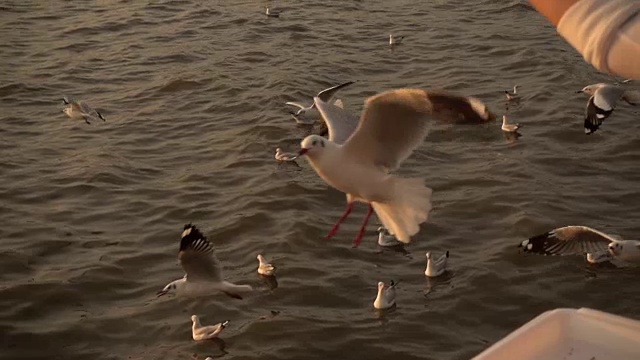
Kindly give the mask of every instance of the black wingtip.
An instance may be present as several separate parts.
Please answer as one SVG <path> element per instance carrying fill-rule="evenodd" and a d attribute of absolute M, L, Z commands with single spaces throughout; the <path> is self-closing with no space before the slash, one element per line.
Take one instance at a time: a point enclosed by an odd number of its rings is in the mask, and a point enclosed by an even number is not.
<path fill-rule="evenodd" d="M 106 119 L 101 113 L 96 111 L 97 115 L 98 113 L 99 118 L 103 120 L 104 121 L 106 121 Z"/>
<path fill-rule="evenodd" d="M 184 232 L 183 230 L 180 246 L 180 252 L 188 248 L 195 242 L 200 239 L 202 239 L 206 241 L 206 237 L 198 230 L 196 226 L 189 223 L 184 226 Z"/>
<path fill-rule="evenodd" d="M 518 245 L 518 247 L 522 247 L 524 252 L 534 253 L 548 255 L 552 254 L 545 249 L 546 245 L 553 236 L 552 232 L 545 232 L 545 233 L 538 235 L 532 237 L 527 240 L 525 240 Z"/>
<path fill-rule="evenodd" d="M 64 105 L 68 105 L 69 103 L 68 99 L 66 98 L 68 97 L 63 97 L 63 98 L 62 100 Z"/>
<path fill-rule="evenodd" d="M 450 253 L 449 253 L 448 249 L 445 254 L 445 257 L 448 258 L 449 258 Z"/>

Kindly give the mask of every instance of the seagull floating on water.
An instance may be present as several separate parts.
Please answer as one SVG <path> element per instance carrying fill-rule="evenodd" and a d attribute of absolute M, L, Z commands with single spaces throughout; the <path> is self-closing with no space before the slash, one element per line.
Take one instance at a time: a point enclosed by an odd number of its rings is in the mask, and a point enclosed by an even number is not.
<path fill-rule="evenodd" d="M 391 33 L 389 36 L 389 45 L 391 46 L 400 45 L 405 37 L 405 36 L 394 37 Z"/>
<path fill-rule="evenodd" d="M 378 287 L 376 299 L 375 299 L 373 304 L 374 308 L 381 310 L 388 309 L 396 305 L 396 291 L 395 287 L 397 284 L 392 280 L 387 288 L 383 282 L 378 282 L 377 288 Z"/>
<path fill-rule="evenodd" d="M 352 245 L 358 246 L 364 234 L 369 217 L 375 212 L 385 228 L 400 241 L 407 243 L 419 230 L 419 225 L 427 220 L 431 205 L 430 200 L 432 191 L 418 178 L 404 178 L 391 174 L 422 142 L 427 135 L 431 119 L 459 121 L 463 120 L 490 119 L 490 113 L 482 103 L 474 99 L 416 89 L 398 89 L 381 93 L 366 100 L 364 110 L 355 131 L 350 121 L 344 121 L 346 111 L 316 98 L 315 103 L 329 130 L 328 140 L 318 135 L 310 135 L 302 141 L 299 155 L 304 155 L 317 173 L 326 183 L 347 195 L 347 206 L 343 214 L 327 235 L 326 239 L 333 237 L 341 224 L 351 212 L 355 201 L 368 203 L 368 212 Z"/>
<path fill-rule="evenodd" d="M 625 90 L 624 88 L 614 85 L 601 83 L 586 86 L 576 93 L 584 93 L 590 95 L 587 105 L 584 123 L 585 133 L 590 134 L 596 131 L 606 118 L 610 116 L 619 100 L 622 99 L 629 104 L 634 106 L 640 103 L 640 92 L 632 90 Z"/>
<path fill-rule="evenodd" d="M 520 127 L 520 124 L 509 124 L 507 121 L 507 116 L 505 115 L 503 115 L 503 120 L 501 128 L 502 130 L 503 131 L 512 133 L 517 132 L 517 131 Z"/>
<path fill-rule="evenodd" d="M 449 255 L 449 251 L 447 251 L 437 259 L 432 259 L 431 252 L 427 252 L 426 255 L 427 261 L 427 265 L 425 271 L 425 275 L 429 277 L 436 277 L 442 275 L 446 270 L 446 266 L 448 261 Z"/>
<path fill-rule="evenodd" d="M 192 336 L 193 340 L 198 341 L 216 338 L 221 331 L 228 325 L 229 321 L 225 321 L 211 326 L 202 326 L 198 316 L 192 314 L 191 319 L 193 323 L 192 326 Z"/>
<path fill-rule="evenodd" d="M 268 17 L 279 17 L 281 13 L 281 11 L 271 10 L 270 7 L 267 6 L 266 8 L 265 15 Z"/>
<path fill-rule="evenodd" d="M 293 161 L 299 156 L 295 153 L 293 153 L 283 152 L 281 148 L 277 148 L 276 151 L 275 155 L 275 159 L 278 161 Z"/>
<path fill-rule="evenodd" d="M 238 285 L 225 281 L 220 264 L 214 253 L 213 246 L 201 232 L 197 229 L 195 225 L 187 224 L 184 228 L 182 235 L 178 257 L 182 267 L 187 274 L 181 279 L 175 280 L 167 285 L 160 291 L 156 294 L 159 296 L 174 292 L 178 295 L 193 296 L 202 296 L 211 295 L 221 292 L 231 297 L 238 299 L 242 299 L 240 293 L 253 291 L 252 287 L 248 285 Z"/>
<path fill-rule="evenodd" d="M 379 246 L 386 247 L 393 247 L 399 245 L 403 243 L 396 240 L 395 236 L 389 234 L 387 230 L 383 227 L 379 227 L 377 230 L 378 234 L 378 240 L 377 242 Z"/>
<path fill-rule="evenodd" d="M 80 101 L 76 101 L 65 96 L 63 99 L 63 104 L 68 105 L 61 111 L 68 116 L 73 119 L 78 119 L 82 118 L 87 124 L 91 124 L 89 120 L 95 120 L 100 119 L 106 122 L 106 118 L 100 113 L 92 108 L 84 102 Z"/>
<path fill-rule="evenodd" d="M 603 257 L 604 252 L 610 253 L 611 257 L 626 262 L 640 263 L 640 241 L 634 240 L 620 240 L 594 229 L 584 226 L 565 226 L 533 237 L 522 242 L 519 246 L 526 252 L 548 255 L 577 255 L 592 254 L 586 260 L 597 261 Z"/>
<path fill-rule="evenodd" d="M 517 92 L 517 88 L 520 86 L 516 85 L 513 88 L 513 92 L 509 92 L 508 90 L 505 90 L 505 95 L 508 101 L 515 101 L 520 99 L 519 93 L 518 95 Z"/>
<path fill-rule="evenodd" d="M 295 102 L 287 102 L 284 104 L 300 108 L 295 112 L 291 112 L 291 113 L 298 123 L 307 124 L 312 124 L 316 121 L 310 121 L 300 117 L 303 116 L 309 111 L 315 108 L 315 102 L 309 106 L 305 106 L 299 103 Z M 331 100 L 339 90 L 356 82 L 354 81 L 350 81 L 325 89 L 320 92 L 315 96 L 325 102 L 330 102 Z"/>
<path fill-rule="evenodd" d="M 271 276 L 274 274 L 275 270 L 274 266 L 271 264 L 266 262 L 264 258 L 261 254 L 257 254 L 257 259 L 259 262 L 258 271 L 257 269 L 258 274 L 266 276 Z"/>

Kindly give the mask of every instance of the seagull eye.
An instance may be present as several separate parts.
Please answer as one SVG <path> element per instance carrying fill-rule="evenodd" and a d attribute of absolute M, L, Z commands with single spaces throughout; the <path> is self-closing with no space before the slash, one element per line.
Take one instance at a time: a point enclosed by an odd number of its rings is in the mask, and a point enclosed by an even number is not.
<path fill-rule="evenodd" d="M 313 140 L 312 143 L 313 146 L 316 146 L 317 142 L 316 140 Z"/>

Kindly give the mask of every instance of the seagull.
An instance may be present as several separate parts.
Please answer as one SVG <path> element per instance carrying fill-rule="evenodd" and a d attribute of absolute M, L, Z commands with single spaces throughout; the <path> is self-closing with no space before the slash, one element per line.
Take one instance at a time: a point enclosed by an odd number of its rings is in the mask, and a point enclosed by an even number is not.
<path fill-rule="evenodd" d="M 193 323 L 192 328 L 192 336 L 193 340 L 198 341 L 216 338 L 221 331 L 228 325 L 229 321 L 225 321 L 211 326 L 202 326 L 199 319 L 198 315 L 192 315 L 191 319 Z"/>
<path fill-rule="evenodd" d="M 520 86 L 516 85 L 513 88 L 513 92 L 511 93 L 507 90 L 503 91 L 505 92 L 506 99 L 509 101 L 515 101 L 520 99 L 519 93 L 518 95 L 517 92 L 517 88 Z"/>
<path fill-rule="evenodd" d="M 436 277 L 442 275 L 446 270 L 446 266 L 448 261 L 449 255 L 449 251 L 447 251 L 437 259 L 433 260 L 431 256 L 431 252 L 426 253 L 427 262 L 427 266 L 425 271 L 425 275 L 429 277 Z"/>
<path fill-rule="evenodd" d="M 289 153 L 285 152 L 280 148 L 276 148 L 275 159 L 278 161 L 293 161 L 299 156 L 295 153 Z"/>
<path fill-rule="evenodd" d="M 257 269 L 258 274 L 266 276 L 271 276 L 274 274 L 275 270 L 274 266 L 271 264 L 266 262 L 264 258 L 261 254 L 257 254 L 257 259 L 259 262 L 258 271 Z"/>
<path fill-rule="evenodd" d="M 603 256 L 602 253 L 607 252 L 614 258 L 626 262 L 631 262 L 640 263 L 640 241 L 634 240 L 620 240 L 594 229 L 584 226 L 565 226 L 533 237 L 522 242 L 519 246 L 523 248 L 525 252 L 537 253 L 547 255 L 582 255 L 586 253 L 592 254 L 586 259 L 596 261 Z"/>
<path fill-rule="evenodd" d="M 294 106 L 300 108 L 295 112 L 291 112 L 297 122 L 304 124 L 312 124 L 316 121 L 310 121 L 300 118 L 300 116 L 311 110 L 315 108 L 315 103 L 313 103 L 308 107 L 296 102 L 285 102 L 286 105 Z M 339 90 L 356 82 L 354 81 L 350 81 L 325 89 L 320 92 L 315 96 L 325 102 L 329 102 L 335 95 Z"/>
<path fill-rule="evenodd" d="M 396 293 L 395 286 L 398 284 L 391 280 L 390 284 L 387 288 L 383 282 L 378 282 L 378 289 L 376 298 L 373 304 L 374 308 L 381 310 L 388 309 L 396 305 Z"/>
<path fill-rule="evenodd" d="M 394 37 L 391 33 L 389 36 L 389 45 L 391 46 L 400 45 L 405 37 L 405 36 Z"/>
<path fill-rule="evenodd" d="M 520 128 L 520 124 L 508 124 L 507 121 L 507 116 L 505 115 L 503 115 L 503 120 L 502 125 L 501 127 L 502 131 L 506 132 L 515 133 Z"/>
<path fill-rule="evenodd" d="M 622 99 L 629 104 L 634 106 L 640 103 L 640 94 L 638 91 L 628 90 L 618 86 L 604 83 L 599 83 L 586 86 L 576 93 L 584 93 L 590 95 L 586 108 L 586 113 L 584 123 L 585 133 L 590 134 L 596 131 L 605 119 L 609 117 L 613 111 L 618 101 Z"/>
<path fill-rule="evenodd" d="M 181 239 L 178 258 L 186 274 L 183 278 L 174 281 L 166 285 L 162 290 L 157 293 L 158 297 L 170 293 L 174 292 L 179 295 L 192 296 L 203 296 L 210 295 L 220 292 L 237 299 L 243 299 L 239 293 L 253 291 L 252 287 L 248 285 L 238 285 L 225 281 L 220 264 L 214 253 L 213 246 L 201 232 L 197 229 L 195 225 L 187 224 L 184 228 Z"/>
<path fill-rule="evenodd" d="M 304 155 L 317 173 L 326 183 L 347 195 L 347 205 L 343 214 L 325 238 L 329 239 L 335 235 L 340 225 L 352 210 L 355 201 L 368 203 L 368 211 L 353 245 L 357 247 L 363 237 L 368 220 L 374 211 L 386 229 L 400 241 L 407 243 L 419 230 L 419 225 L 427 220 L 431 206 L 430 201 L 432 190 L 424 185 L 424 180 L 416 178 L 403 178 L 391 173 L 420 145 L 427 134 L 430 118 L 448 119 L 453 118 L 458 121 L 462 118 L 489 119 L 490 114 L 484 104 L 453 95 L 416 89 L 397 89 L 378 94 L 366 100 L 365 107 L 355 131 L 344 117 L 345 111 L 316 98 L 315 103 L 329 130 L 328 140 L 318 135 L 310 135 L 302 141 L 299 156 Z"/>
<path fill-rule="evenodd" d="M 391 247 L 396 246 L 402 244 L 402 242 L 399 242 L 394 236 L 389 234 L 385 228 L 381 226 L 382 227 L 378 227 L 377 231 L 379 235 L 378 236 L 378 245 L 384 247 Z"/>
<path fill-rule="evenodd" d="M 63 105 L 70 105 L 66 107 L 61 111 L 68 116 L 73 119 L 77 119 L 82 118 L 87 124 L 91 124 L 88 119 L 95 120 L 100 119 L 106 121 L 105 117 L 100 113 L 92 108 L 87 104 L 81 101 L 76 101 L 65 96 L 63 99 Z"/>
<path fill-rule="evenodd" d="M 268 17 L 276 17 L 276 18 L 280 16 L 281 11 L 279 11 L 271 10 L 270 7 L 267 6 L 266 8 L 265 15 Z"/>

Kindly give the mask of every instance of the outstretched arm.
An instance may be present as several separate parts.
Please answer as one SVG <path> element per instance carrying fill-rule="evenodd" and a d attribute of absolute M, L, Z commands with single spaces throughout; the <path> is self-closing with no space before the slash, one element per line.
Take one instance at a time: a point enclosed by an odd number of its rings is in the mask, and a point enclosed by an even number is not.
<path fill-rule="evenodd" d="M 555 26 L 562 37 L 574 47 L 591 64 L 598 70 L 627 78 L 640 79 L 640 0 L 528 0 L 531 4 Z"/>

